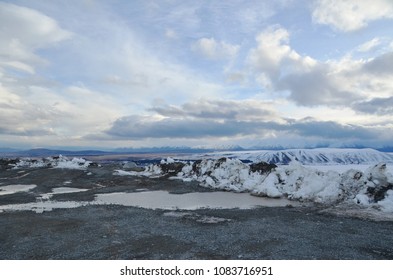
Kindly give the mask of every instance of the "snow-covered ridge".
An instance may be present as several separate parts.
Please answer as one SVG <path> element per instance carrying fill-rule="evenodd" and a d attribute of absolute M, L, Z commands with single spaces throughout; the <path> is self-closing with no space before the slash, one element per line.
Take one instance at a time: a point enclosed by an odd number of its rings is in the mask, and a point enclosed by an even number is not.
<path fill-rule="evenodd" d="M 251 151 L 241 151 L 219 152 L 200 154 L 187 158 L 195 160 L 204 158 L 217 159 L 221 157 L 236 158 L 245 161 L 258 162 L 262 161 L 277 164 L 288 164 L 291 162 L 296 161 L 304 165 L 317 165 L 358 164 L 369 164 L 369 165 L 381 162 L 389 163 L 393 163 L 393 154 L 380 152 L 373 149 L 350 149 L 328 148 L 320 148 L 316 149 L 292 149 L 276 151 L 267 150 Z"/>
<path fill-rule="evenodd" d="M 285 197 L 293 200 L 306 201 L 328 204 L 335 204 L 343 202 L 353 203 L 368 206 L 372 206 L 387 212 L 393 212 L 393 176 L 386 169 L 385 162 L 373 165 L 363 172 L 355 169 L 351 169 L 341 173 L 334 171 L 322 171 L 303 166 L 295 161 L 287 165 L 277 166 L 273 164 L 261 163 L 247 164 L 237 159 L 222 158 L 217 160 L 206 159 L 192 162 L 182 162 L 169 159 L 158 164 L 147 166 L 143 172 L 128 172 L 121 169 L 114 174 L 121 175 L 131 175 L 156 177 L 165 176 L 186 181 L 198 181 L 202 186 L 214 189 L 242 192 L 249 192 L 259 196 L 265 196 L 274 198 Z"/>
<path fill-rule="evenodd" d="M 85 169 L 93 162 L 80 158 L 74 158 L 70 159 L 64 156 L 60 155 L 55 157 L 48 157 L 39 159 L 23 158 L 18 159 L 14 160 L 8 160 L 8 163 L 6 164 L 6 168 L 36 168 L 49 167 L 54 168 L 77 169 Z"/>

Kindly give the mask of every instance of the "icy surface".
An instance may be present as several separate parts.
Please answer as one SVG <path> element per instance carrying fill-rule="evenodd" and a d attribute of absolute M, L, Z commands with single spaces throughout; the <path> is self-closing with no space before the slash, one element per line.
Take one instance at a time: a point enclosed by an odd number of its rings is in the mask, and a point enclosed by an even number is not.
<path fill-rule="evenodd" d="M 23 185 L 17 184 L 19 185 L 12 185 L 0 186 L 0 195 L 7 195 L 19 192 L 26 192 L 35 188 L 37 186 L 35 185 Z"/>

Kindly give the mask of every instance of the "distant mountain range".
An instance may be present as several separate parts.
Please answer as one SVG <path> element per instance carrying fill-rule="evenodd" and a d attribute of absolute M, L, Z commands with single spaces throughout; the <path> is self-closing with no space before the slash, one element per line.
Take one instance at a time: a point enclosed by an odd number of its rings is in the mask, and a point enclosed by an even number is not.
<path fill-rule="evenodd" d="M 46 149 L 42 148 L 25 150 L 20 150 L 8 148 L 0 148 L 0 156 L 25 157 L 43 157 L 60 155 L 69 156 L 96 156 L 101 155 L 122 154 L 145 153 L 198 153 L 220 151 L 240 151 L 245 149 L 239 146 L 205 147 L 197 147 L 193 148 L 185 146 L 178 146 L 173 147 L 169 146 L 163 147 L 152 147 L 130 148 L 120 148 L 114 149 L 110 151 L 94 150 L 82 150 L 76 151 L 57 149 Z"/>
<path fill-rule="evenodd" d="M 0 148 L 0 157 L 44 157 L 61 155 L 66 156 L 80 157 L 110 155 L 133 154 L 166 154 L 170 153 L 175 154 L 190 154 L 189 159 L 193 158 L 192 154 L 196 154 L 195 158 L 207 156 L 218 157 L 222 156 L 233 157 L 248 161 L 262 161 L 279 164 L 286 164 L 292 161 L 297 161 L 303 164 L 367 164 L 377 162 L 382 162 L 393 163 L 393 154 L 386 153 L 385 151 L 393 151 L 388 148 L 382 151 L 366 148 L 365 149 L 331 148 L 302 149 L 264 150 L 255 150 L 251 149 L 247 150 L 239 146 L 203 147 L 190 148 L 192 147 L 179 146 L 181 147 L 157 147 L 135 148 L 121 148 L 110 151 L 92 150 L 87 150 L 75 151 L 56 149 L 32 149 L 19 151 L 15 149 L 4 148 Z"/>
<path fill-rule="evenodd" d="M 10 149 L 0 149 L 0 156 L 17 157 L 43 157 L 63 155 L 64 156 L 89 156 L 98 155 L 113 154 L 113 152 L 108 152 L 96 150 L 71 151 L 63 150 L 42 149 L 38 149 L 22 150 L 21 151 Z"/>

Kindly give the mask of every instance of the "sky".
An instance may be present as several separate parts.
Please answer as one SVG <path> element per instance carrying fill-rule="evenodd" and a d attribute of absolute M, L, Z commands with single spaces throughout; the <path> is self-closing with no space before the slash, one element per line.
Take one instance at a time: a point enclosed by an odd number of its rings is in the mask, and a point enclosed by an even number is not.
<path fill-rule="evenodd" d="M 13 1 L 0 1 L 0 147 L 21 148 L 54 147 L 95 147 L 104 148 L 162 146 L 218 147 L 229 145 L 301 147 L 328 146 L 334 147 L 363 146 L 376 148 L 393 145 L 393 0 L 276 0 L 230 0 L 226 1 L 202 0 L 122 0 L 73 0 L 67 1 L 45 0 L 17 0 Z"/>

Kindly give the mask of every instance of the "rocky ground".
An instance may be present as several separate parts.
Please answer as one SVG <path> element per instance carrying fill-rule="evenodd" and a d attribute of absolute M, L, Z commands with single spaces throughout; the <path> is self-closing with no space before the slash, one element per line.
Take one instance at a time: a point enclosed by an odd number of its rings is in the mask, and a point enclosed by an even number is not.
<path fill-rule="evenodd" d="M 190 211 L 180 210 L 157 210 L 111 205 L 91 205 L 72 209 L 55 209 L 49 212 L 37 213 L 30 211 L 8 211 L 0 212 L 0 259 L 393 259 L 392 221 L 374 221 L 369 219 L 339 215 L 318 206 L 296 207 L 264 207 L 246 210 L 236 209 L 203 209 Z M 198 192 L 211 190 L 199 187 L 196 183 L 176 181 L 163 178 L 158 179 L 113 175 L 113 171 L 119 168 L 119 164 L 106 164 L 101 167 L 91 166 L 82 170 L 43 168 L 0 169 L 0 185 L 25 184 L 34 184 L 38 186 L 30 191 L 0 196 L 0 205 L 35 202 L 42 194 L 50 192 L 54 188 L 62 187 L 67 181 L 67 187 L 89 189 L 84 192 L 64 194 L 54 194 L 52 199 L 58 201 L 92 201 L 97 193 L 120 192 L 132 192 L 142 190 L 165 190 L 176 193 Z"/>

